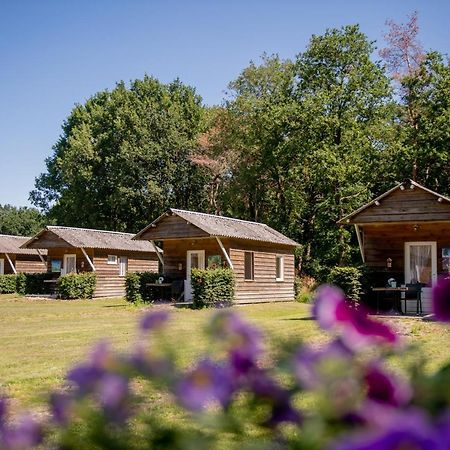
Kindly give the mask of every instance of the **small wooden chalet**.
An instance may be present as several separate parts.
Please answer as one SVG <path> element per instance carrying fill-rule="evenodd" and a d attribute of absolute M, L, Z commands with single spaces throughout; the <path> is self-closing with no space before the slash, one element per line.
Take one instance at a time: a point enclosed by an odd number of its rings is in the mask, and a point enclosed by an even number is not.
<path fill-rule="evenodd" d="M 58 226 L 47 226 L 33 237 L 23 244 L 22 248 L 31 249 L 44 249 L 48 251 L 47 262 L 47 271 L 55 274 L 55 278 L 68 273 L 94 271 L 97 275 L 97 284 L 94 297 L 121 296 L 125 295 L 125 276 L 127 272 L 153 271 L 157 273 L 161 249 L 157 249 L 149 242 L 141 242 L 132 240 L 133 234 L 117 232 Z"/>
<path fill-rule="evenodd" d="M 190 277 L 192 268 L 229 267 L 233 269 L 236 279 L 236 301 L 241 303 L 294 300 L 294 248 L 299 244 L 264 224 L 213 215 L 175 209 L 170 209 L 136 235 L 134 240 L 163 241 L 163 275 L 173 281 L 183 281 L 185 301 L 190 301 L 192 297 Z"/>
<path fill-rule="evenodd" d="M 392 278 L 398 286 L 413 283 L 422 284 L 422 300 L 424 313 L 430 311 L 431 287 L 440 275 L 448 275 L 450 271 L 450 199 L 423 186 L 413 180 L 406 180 L 337 222 L 342 225 L 354 225 L 357 235 L 362 259 L 365 264 L 373 269 L 378 284 L 383 286 Z"/>
<path fill-rule="evenodd" d="M 0 275 L 5 274 L 28 273 L 37 273 L 46 271 L 46 260 L 47 250 L 24 249 L 20 246 L 29 240 L 29 237 L 6 235 L 0 235 Z"/>

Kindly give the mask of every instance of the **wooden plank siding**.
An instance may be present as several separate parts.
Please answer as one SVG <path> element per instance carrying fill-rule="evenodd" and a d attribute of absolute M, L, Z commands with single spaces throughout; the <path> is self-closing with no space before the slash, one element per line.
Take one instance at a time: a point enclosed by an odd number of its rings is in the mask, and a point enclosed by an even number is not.
<path fill-rule="evenodd" d="M 11 254 L 9 253 L 7 254 L 13 263 L 18 273 L 41 273 L 46 271 L 46 264 L 42 262 L 38 255 Z M 5 254 L 0 253 L 0 259 L 4 259 L 4 274 L 13 274 L 14 272 L 10 265 L 8 260 Z"/>
<path fill-rule="evenodd" d="M 236 303 L 246 303 L 280 301 L 291 301 L 294 297 L 294 257 L 292 247 L 266 243 L 255 242 L 237 239 L 222 238 L 221 240 L 232 262 L 236 278 Z M 164 275 L 173 279 L 186 279 L 186 256 L 188 250 L 205 250 L 205 266 L 209 256 L 220 255 L 224 262 L 225 258 L 220 247 L 215 238 L 206 238 L 204 239 L 172 239 L 164 240 L 163 246 L 164 250 Z M 244 257 L 245 251 L 254 251 L 254 280 L 250 281 L 244 280 Z M 276 281 L 276 255 L 284 255 L 284 281 Z"/>
<path fill-rule="evenodd" d="M 158 272 L 158 259 L 155 253 L 148 254 L 137 252 L 128 252 L 111 250 L 109 251 L 96 249 L 93 258 L 93 263 L 96 269 L 97 279 L 97 284 L 95 293 L 95 297 L 112 297 L 125 295 L 125 277 L 119 275 L 119 264 L 108 264 L 108 255 L 125 256 L 128 258 L 128 272 L 142 272 L 147 271 Z"/>
<path fill-rule="evenodd" d="M 112 250 L 84 249 L 96 268 L 97 280 L 97 284 L 94 297 L 108 297 L 123 296 L 125 293 L 125 277 L 119 276 L 119 264 L 107 264 L 108 255 L 124 256 L 128 257 L 128 272 L 149 271 L 158 271 L 158 259 L 155 253 L 148 253 Z M 51 272 L 51 261 L 55 259 L 59 259 L 63 261 L 65 254 L 76 254 L 76 260 L 77 272 L 91 272 L 92 270 L 81 249 L 73 248 L 48 248 L 47 270 Z"/>
<path fill-rule="evenodd" d="M 174 215 L 168 215 L 154 227 L 150 227 L 147 231 L 142 234 L 139 239 L 144 240 L 174 239 L 202 237 L 210 237 L 207 233 L 178 216 Z"/>
<path fill-rule="evenodd" d="M 379 201 L 379 206 L 372 205 L 360 212 L 351 219 L 351 223 L 359 224 L 368 223 L 408 222 L 439 221 L 450 220 L 450 204 L 445 200 L 439 202 L 437 196 L 416 187 L 413 189 L 405 188 L 403 191 L 399 189 Z"/>

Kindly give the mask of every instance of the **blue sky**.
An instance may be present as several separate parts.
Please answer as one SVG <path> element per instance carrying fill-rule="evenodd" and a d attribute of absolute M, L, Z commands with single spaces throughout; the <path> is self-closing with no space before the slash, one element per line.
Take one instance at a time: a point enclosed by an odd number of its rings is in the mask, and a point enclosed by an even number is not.
<path fill-rule="evenodd" d="M 405 21 L 408 13 L 418 10 L 421 30 L 421 40 L 425 48 L 449 53 L 450 33 L 450 2 L 444 0 L 314 1 L 262 0 L 197 1 L 79 0 L 75 2 L 59 0 L 0 0 L 0 204 L 29 205 L 28 196 L 37 175 L 45 170 L 44 159 L 52 154 L 52 145 L 57 141 L 63 120 L 68 116 L 74 104 L 83 102 L 96 91 L 114 87 L 115 81 L 139 78 L 148 73 L 167 83 L 178 76 L 183 82 L 195 86 L 207 105 L 221 103 L 228 82 L 234 79 L 250 60 L 257 60 L 263 52 L 278 53 L 283 57 L 291 57 L 304 50 L 311 35 L 323 33 L 326 28 L 358 23 L 370 39 L 378 41 L 380 47 L 386 19 L 391 18 L 398 22 Z"/>

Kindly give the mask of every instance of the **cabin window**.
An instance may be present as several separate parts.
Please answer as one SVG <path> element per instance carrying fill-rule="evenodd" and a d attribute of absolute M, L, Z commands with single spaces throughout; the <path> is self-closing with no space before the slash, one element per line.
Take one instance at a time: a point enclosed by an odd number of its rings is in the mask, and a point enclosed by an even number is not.
<path fill-rule="evenodd" d="M 4 259 L 0 259 L 0 275 L 3 275 L 4 273 Z"/>
<path fill-rule="evenodd" d="M 108 255 L 107 264 L 114 265 L 118 264 L 117 263 L 117 255 Z"/>
<path fill-rule="evenodd" d="M 51 272 L 54 273 L 59 273 L 61 272 L 62 264 L 62 260 L 60 259 L 52 259 L 51 262 Z"/>
<path fill-rule="evenodd" d="M 284 257 L 282 256 L 276 256 L 276 281 L 283 281 L 284 279 Z"/>
<path fill-rule="evenodd" d="M 125 276 L 128 270 L 128 258 L 125 256 L 121 256 L 118 258 L 119 268 L 119 276 Z"/>
<path fill-rule="evenodd" d="M 252 252 L 245 252 L 244 263 L 245 267 L 244 270 L 244 274 L 245 280 L 254 280 L 254 253 Z"/>

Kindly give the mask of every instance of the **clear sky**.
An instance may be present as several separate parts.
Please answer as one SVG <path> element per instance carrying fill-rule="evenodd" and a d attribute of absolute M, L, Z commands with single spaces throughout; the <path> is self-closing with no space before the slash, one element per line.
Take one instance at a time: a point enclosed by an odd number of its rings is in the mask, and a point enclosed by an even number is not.
<path fill-rule="evenodd" d="M 83 102 L 97 91 L 113 87 L 116 81 L 139 78 L 148 73 L 167 83 L 178 76 L 183 82 L 195 86 L 207 105 L 220 104 L 227 86 L 252 59 L 256 61 L 263 52 L 277 53 L 282 57 L 291 57 L 304 50 L 311 35 L 323 33 L 326 28 L 358 23 L 370 39 L 378 41 L 380 47 L 386 19 L 390 18 L 403 23 L 411 11 L 418 10 L 422 44 L 425 49 L 434 49 L 450 54 L 450 0 L 410 0 L 346 1 L 230 0 L 226 1 L 124 0 L 0 0 L 0 204 L 29 205 L 28 195 L 34 184 L 34 178 L 45 169 L 44 161 L 52 152 L 52 145 L 57 141 L 63 120 L 68 116 L 74 104 Z"/>

